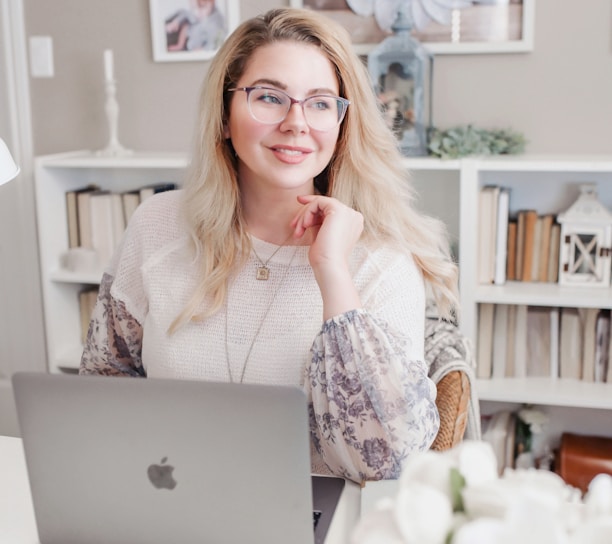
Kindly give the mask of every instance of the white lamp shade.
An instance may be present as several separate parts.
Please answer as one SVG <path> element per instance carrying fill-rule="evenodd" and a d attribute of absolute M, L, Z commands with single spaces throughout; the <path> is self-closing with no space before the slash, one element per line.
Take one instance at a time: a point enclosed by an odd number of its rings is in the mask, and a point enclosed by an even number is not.
<path fill-rule="evenodd" d="M 11 180 L 18 175 L 19 169 L 12 157 L 4 141 L 0 137 L 0 185 L 1 185 Z"/>

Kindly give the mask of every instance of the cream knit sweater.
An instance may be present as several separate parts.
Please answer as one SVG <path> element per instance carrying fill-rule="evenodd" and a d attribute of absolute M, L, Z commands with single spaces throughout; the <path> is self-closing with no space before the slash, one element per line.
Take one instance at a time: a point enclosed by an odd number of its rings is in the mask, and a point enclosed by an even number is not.
<path fill-rule="evenodd" d="M 188 237 L 180 213 L 180 190 L 156 195 L 143 203 L 134 215 L 103 284 L 82 362 L 81 373 L 134 374 L 136 366 L 149 377 L 235 381 L 281 385 L 303 385 L 312 400 L 311 424 L 316 451 L 312 470 L 342 474 L 355 480 L 396 476 L 402 461 L 411 451 L 426 449 L 436 436 L 435 385 L 429 380 L 423 360 L 425 294 L 422 277 L 412 258 L 386 248 L 369 250 L 361 245 L 354 250 L 349 264 L 364 308 L 322 322 L 322 299 L 308 260 L 308 246 L 283 246 L 269 261 L 270 277 L 267 281 L 256 280 L 257 259 L 252 254 L 247 264 L 232 277 L 226 306 L 205 321 L 191 322 L 170 336 L 167 332 L 171 322 L 185 306 L 195 287 L 198 268 L 188 249 Z M 254 238 L 254 250 L 265 262 L 278 247 Z M 115 320 L 109 321 L 109 308 L 114 308 Z M 136 354 L 131 362 L 125 354 Z"/>

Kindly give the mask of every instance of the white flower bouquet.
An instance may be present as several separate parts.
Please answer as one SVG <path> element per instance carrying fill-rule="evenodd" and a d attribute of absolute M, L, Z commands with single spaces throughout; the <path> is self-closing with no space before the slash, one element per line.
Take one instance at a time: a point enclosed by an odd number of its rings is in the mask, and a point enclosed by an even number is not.
<path fill-rule="evenodd" d="M 428 451 L 415 456 L 408 461 L 401 475 L 396 496 L 380 501 L 375 509 L 362 517 L 351 538 L 351 544 L 514 544 L 610 544 L 612 540 L 612 476 L 601 474 L 594 478 L 583 499 L 579 490 L 567 485 L 556 473 L 535 469 L 506 469 L 499 478 L 495 454 L 489 442 L 464 441 L 457 448 L 444 452 Z"/>

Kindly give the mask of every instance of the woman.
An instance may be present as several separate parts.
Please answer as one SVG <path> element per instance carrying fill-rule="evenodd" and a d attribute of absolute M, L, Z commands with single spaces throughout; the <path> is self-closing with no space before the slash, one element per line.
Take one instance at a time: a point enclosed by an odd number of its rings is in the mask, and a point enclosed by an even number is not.
<path fill-rule="evenodd" d="M 194 151 L 184 190 L 159 194 L 145 201 L 134 214 L 110 271 L 104 275 L 80 368 L 83 374 L 164 377 L 303 386 L 309 395 L 313 472 L 337 474 L 356 481 L 397 477 L 408 454 L 429 448 L 440 422 L 434 401 L 436 392 L 423 363 L 425 284 L 429 283 L 442 311 L 450 315 L 456 301 L 456 273 L 440 223 L 415 212 L 396 141 L 382 117 L 366 71 L 352 49 L 349 35 L 334 22 L 315 12 L 279 8 L 243 23 L 224 43 L 210 65 L 201 96 Z"/>

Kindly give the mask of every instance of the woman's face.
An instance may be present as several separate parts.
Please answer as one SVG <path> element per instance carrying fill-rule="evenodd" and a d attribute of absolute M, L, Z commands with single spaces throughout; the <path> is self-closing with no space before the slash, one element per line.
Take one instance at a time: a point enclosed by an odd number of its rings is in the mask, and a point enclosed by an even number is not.
<path fill-rule="evenodd" d="M 293 104 L 283 121 L 272 124 L 264 124 L 252 118 L 248 105 L 246 91 L 235 91 L 230 104 L 225 136 L 230 138 L 238 158 L 238 177 L 242 190 L 262 188 L 297 189 L 312 193 L 313 178 L 322 171 L 331 159 L 339 135 L 339 126 L 325 132 L 311 129 L 306 122 L 302 108 L 299 104 Z M 236 87 L 246 87 L 260 85 L 284 91 L 290 96 L 299 100 L 318 94 L 339 95 L 339 86 L 333 65 L 325 55 L 314 46 L 295 42 L 281 42 L 260 47 L 251 57 Z"/>

